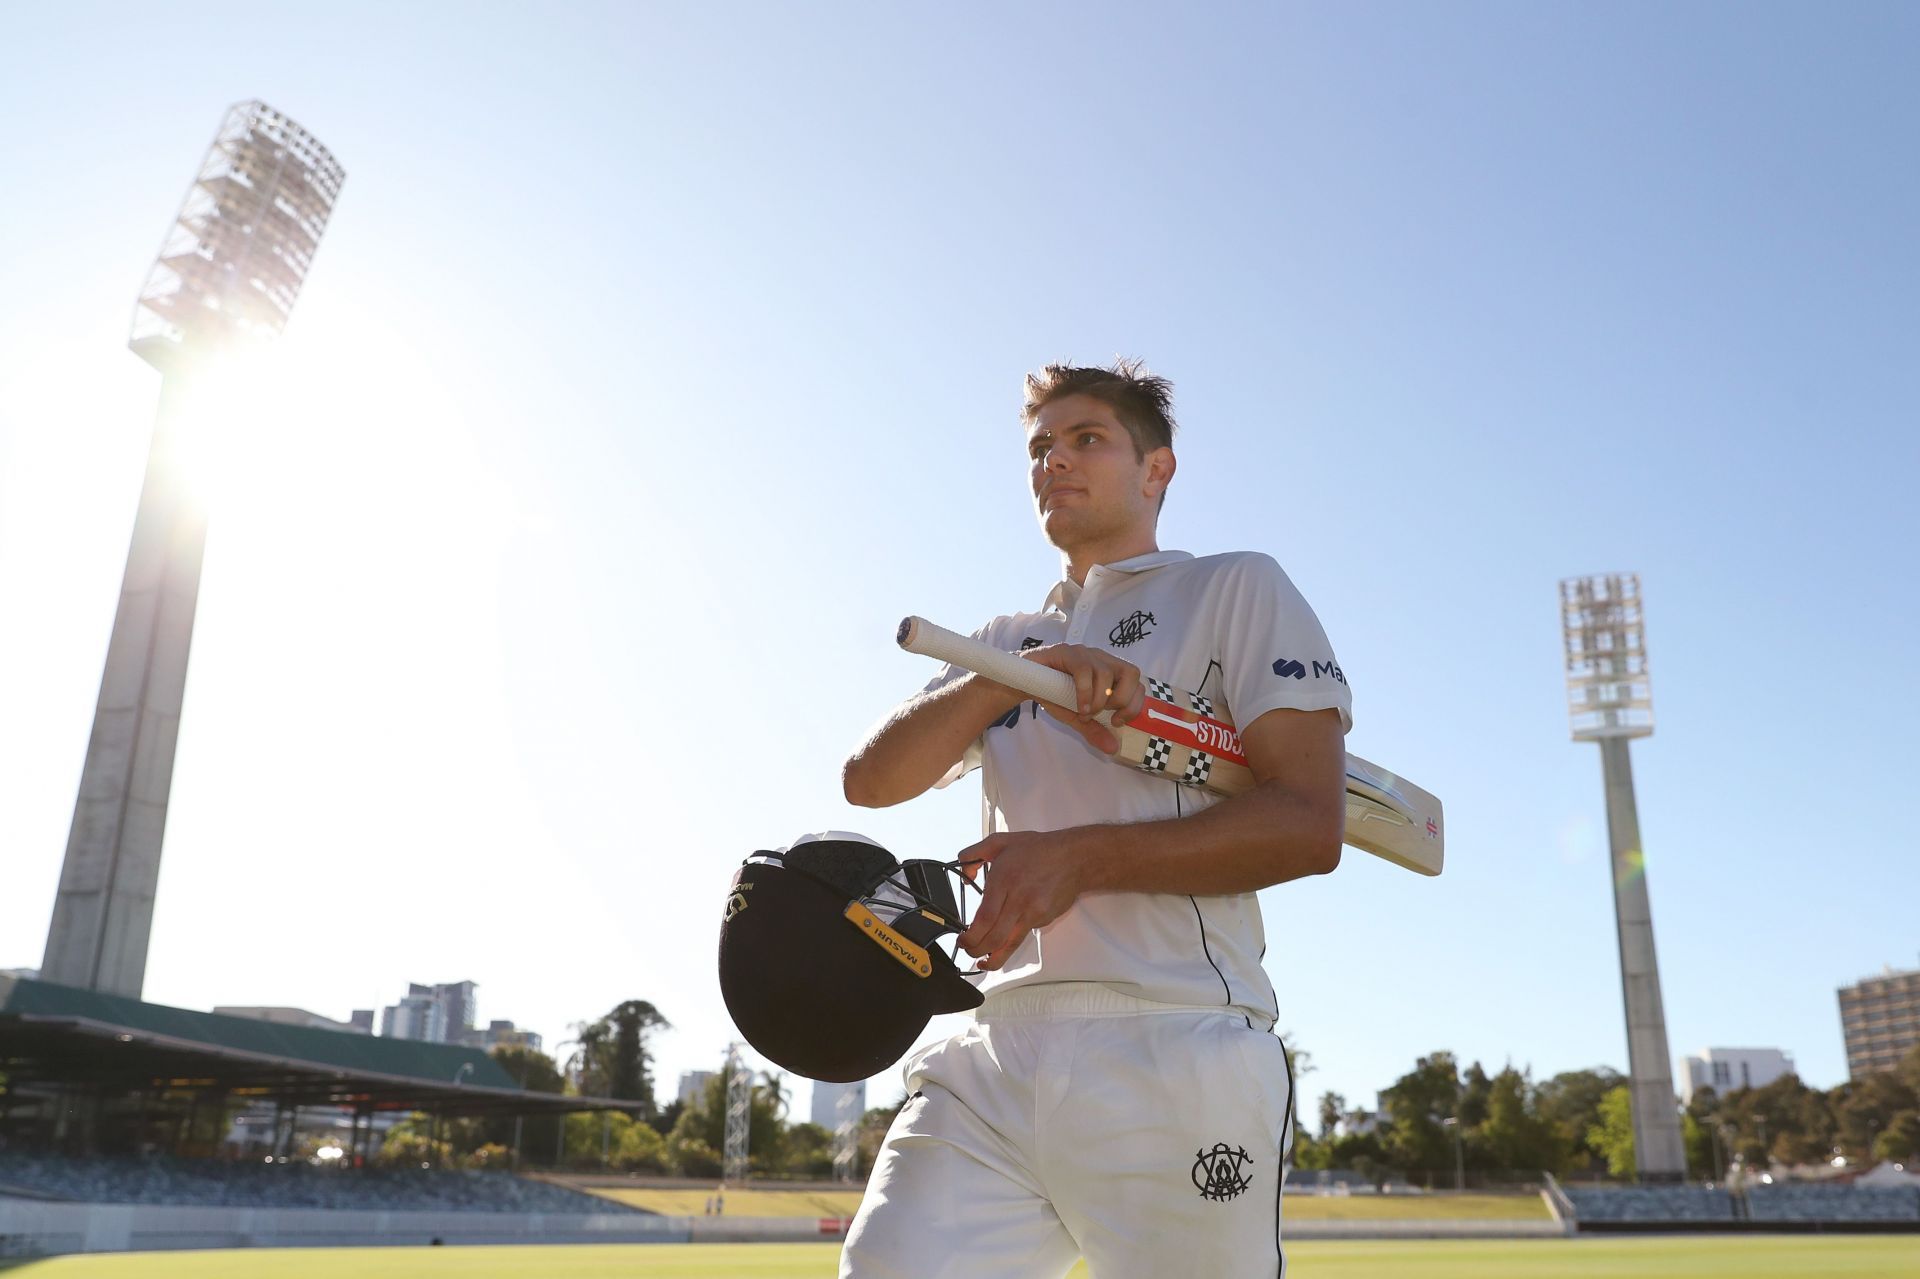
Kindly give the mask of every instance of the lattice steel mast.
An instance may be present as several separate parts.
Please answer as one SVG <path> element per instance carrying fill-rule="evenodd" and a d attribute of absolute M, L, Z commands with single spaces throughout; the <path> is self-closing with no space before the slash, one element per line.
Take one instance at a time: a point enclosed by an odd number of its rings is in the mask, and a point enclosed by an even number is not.
<path fill-rule="evenodd" d="M 129 346 L 163 374 L 159 410 L 41 971 L 46 980 L 138 998 L 142 991 L 206 530 L 205 513 L 186 491 L 178 463 L 195 423 L 197 390 L 217 377 L 220 361 L 282 330 L 299 293 L 345 176 L 335 158 L 298 124 L 257 100 L 230 108 L 188 192 L 138 298 Z M 262 403 L 258 413 L 269 419 L 275 406 Z"/>
<path fill-rule="evenodd" d="M 740 1054 L 740 1044 L 729 1044 L 726 1066 L 726 1114 L 725 1118 L 723 1180 L 727 1185 L 744 1185 L 748 1175 L 751 1102 L 754 1073 Z"/>
<path fill-rule="evenodd" d="M 864 1095 L 864 1085 L 847 1085 L 835 1099 L 835 1117 L 833 1167 L 835 1181 L 850 1183 L 855 1179 L 860 1121 L 863 1117 L 861 1106 Z"/>

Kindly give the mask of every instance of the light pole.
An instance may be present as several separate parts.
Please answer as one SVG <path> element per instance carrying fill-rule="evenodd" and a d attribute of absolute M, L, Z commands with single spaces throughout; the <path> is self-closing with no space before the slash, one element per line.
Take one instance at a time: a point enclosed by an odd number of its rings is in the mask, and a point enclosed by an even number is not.
<path fill-rule="evenodd" d="M 130 348 L 163 374 L 156 421 L 41 969 L 47 981 L 138 999 L 143 988 L 206 536 L 206 506 L 192 495 L 187 459 L 209 435 L 207 392 L 222 386 L 247 401 L 233 406 L 254 429 L 276 430 L 282 402 L 301 393 L 294 387 L 237 388 L 226 365 L 231 358 L 283 329 L 309 269 L 345 174 L 329 152 L 299 124 L 260 101 L 233 106 L 204 158 L 138 298 Z"/>
<path fill-rule="evenodd" d="M 1636 574 L 1610 574 L 1562 580 L 1561 597 L 1568 705 L 1573 739 L 1598 743 L 1603 766 L 1603 784 L 1611 850 L 1611 877 L 1628 1046 L 1630 1095 L 1636 1172 L 1641 1181 L 1679 1182 L 1685 1179 L 1685 1150 L 1674 1094 L 1647 879 L 1628 749 L 1631 739 L 1653 734 L 1653 719 L 1640 584 Z"/>
<path fill-rule="evenodd" d="M 1456 1193 L 1464 1190 L 1464 1168 L 1463 1145 L 1460 1121 L 1456 1116 L 1442 1120 L 1444 1128 L 1452 1129 L 1456 1154 Z"/>

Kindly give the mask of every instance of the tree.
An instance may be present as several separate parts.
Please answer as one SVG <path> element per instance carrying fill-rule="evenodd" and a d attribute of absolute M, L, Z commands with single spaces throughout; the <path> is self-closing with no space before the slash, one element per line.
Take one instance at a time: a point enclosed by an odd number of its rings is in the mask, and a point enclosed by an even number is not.
<path fill-rule="evenodd" d="M 1920 1110 L 1905 1110 L 1892 1117 L 1886 1130 L 1878 1135 L 1874 1147 L 1876 1158 L 1882 1160 L 1893 1160 L 1911 1163 L 1920 1160 Z"/>
<path fill-rule="evenodd" d="M 779 1171 L 785 1175 L 806 1179 L 823 1180 L 833 1176 L 834 1135 L 822 1126 L 808 1122 L 794 1125 L 785 1130 L 784 1157 Z"/>
<path fill-rule="evenodd" d="M 1329 1140 L 1316 1140 L 1303 1129 L 1295 1132 L 1290 1155 L 1292 1166 L 1300 1170 L 1320 1170 L 1328 1167 L 1331 1154 Z"/>
<path fill-rule="evenodd" d="M 666 1140 L 650 1126 L 623 1112 L 576 1112 L 565 1117 L 564 1160 L 568 1167 L 584 1170 L 606 1168 L 624 1171 L 665 1172 L 668 1166 Z"/>
<path fill-rule="evenodd" d="M 449 1126 L 450 1140 L 457 1151 L 472 1152 L 492 1144 L 511 1150 L 517 1135 L 523 1160 L 545 1164 L 554 1156 L 559 1119 L 553 1114 L 532 1114 L 516 1120 L 516 1116 L 508 1114 L 453 1121 Z M 525 1091 L 556 1096 L 565 1092 L 565 1082 L 554 1060 L 540 1051 L 520 1045 L 503 1045 L 492 1048 L 489 1054 Z"/>
<path fill-rule="evenodd" d="M 429 1131 L 437 1127 L 426 1113 L 415 1112 L 389 1129 L 372 1162 L 377 1166 L 395 1168 L 415 1168 L 430 1165 L 436 1168 L 446 1168 L 461 1162 L 450 1142 L 444 1139 L 429 1140 Z"/>
<path fill-rule="evenodd" d="M 1749 1166 L 1764 1165 L 1774 1160 L 1787 1163 L 1827 1161 L 1833 1144 L 1834 1122 L 1825 1094 L 1808 1088 L 1791 1072 L 1761 1087 L 1737 1089 L 1728 1094 L 1722 1112 L 1736 1127 L 1734 1143 L 1743 1163 Z"/>
<path fill-rule="evenodd" d="M 1558 1171 L 1603 1167 L 1606 1159 L 1587 1141 L 1588 1134 L 1598 1122 L 1601 1102 L 1624 1078 L 1611 1068 L 1599 1067 L 1594 1069 L 1562 1072 L 1536 1087 L 1534 1098 L 1535 1113 L 1553 1131 L 1566 1155 Z"/>
<path fill-rule="evenodd" d="M 1487 1164 L 1496 1169 L 1521 1171 L 1554 1170 L 1563 1165 L 1566 1144 L 1550 1123 L 1540 1116 L 1530 1103 L 1533 1092 L 1525 1075 L 1509 1065 L 1489 1082 L 1485 1118 L 1474 1136 Z"/>
<path fill-rule="evenodd" d="M 1377 1188 L 1387 1180 L 1391 1170 L 1386 1149 L 1376 1133 L 1365 1133 L 1336 1138 L 1327 1148 L 1326 1167 L 1356 1171 L 1369 1178 Z"/>
<path fill-rule="evenodd" d="M 1476 1061 L 1464 1072 L 1461 1082 L 1461 1092 L 1455 1116 L 1464 1128 L 1470 1129 L 1482 1125 L 1487 1119 L 1492 1084 L 1480 1063 Z"/>
<path fill-rule="evenodd" d="M 1632 1176 L 1636 1170 L 1635 1147 L 1631 1108 L 1631 1091 L 1629 1086 L 1621 1085 L 1608 1092 L 1600 1102 L 1598 1119 L 1586 1135 L 1587 1144 L 1605 1158 L 1608 1170 L 1614 1176 Z"/>
<path fill-rule="evenodd" d="M 1893 1072 L 1904 1086 L 1916 1096 L 1920 1096 L 1920 1044 L 1917 1044 L 1903 1055 Z"/>
<path fill-rule="evenodd" d="M 1343 1095 L 1330 1091 L 1323 1094 L 1320 1100 L 1318 1111 L 1320 1137 L 1322 1141 L 1330 1140 L 1337 1125 L 1344 1115 L 1346 1107 L 1346 1100 Z"/>
<path fill-rule="evenodd" d="M 671 1023 L 648 1001 L 631 999 L 618 1005 L 607 1014 L 593 1023 L 576 1023 L 573 1031 L 581 1053 L 580 1084 L 582 1094 L 642 1102 L 644 1118 L 651 1119 L 656 1110 L 651 1071 L 652 1058 L 647 1039 L 656 1030 L 671 1029 Z"/>
<path fill-rule="evenodd" d="M 1453 1054 L 1442 1051 L 1417 1059 L 1416 1068 L 1380 1094 L 1390 1121 L 1384 1144 L 1391 1165 L 1407 1173 L 1438 1170 L 1452 1166 L 1451 1139 L 1440 1121 L 1457 1116 L 1462 1089 Z"/>
<path fill-rule="evenodd" d="M 1848 1156 L 1870 1163 L 1878 1158 L 1868 1148 L 1870 1141 L 1877 1145 L 1878 1134 L 1886 1132 L 1900 1112 L 1920 1109 L 1920 1100 L 1906 1084 L 1896 1069 L 1866 1074 L 1828 1091 L 1827 1101 L 1837 1129 L 1839 1143 Z"/>
<path fill-rule="evenodd" d="M 701 1095 L 685 1108 L 666 1141 L 667 1160 L 684 1175 L 704 1177 L 721 1175 L 724 1152 L 727 1100 L 727 1075 L 723 1070 L 707 1084 Z M 788 1104 L 783 1075 L 765 1073 L 752 1085 L 749 1100 L 748 1148 L 750 1170 L 765 1175 L 780 1172 L 786 1155 L 783 1119 Z"/>

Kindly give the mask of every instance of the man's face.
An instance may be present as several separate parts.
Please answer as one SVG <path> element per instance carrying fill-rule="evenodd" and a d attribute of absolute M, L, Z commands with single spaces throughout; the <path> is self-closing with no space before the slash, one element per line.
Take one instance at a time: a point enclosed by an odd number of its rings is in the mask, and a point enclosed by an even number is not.
<path fill-rule="evenodd" d="M 1060 549 L 1114 537 L 1143 526 L 1151 530 L 1157 515 L 1159 480 L 1154 465 L 1156 457 L 1171 450 L 1156 450 L 1139 459 L 1131 437 L 1111 406 L 1089 396 L 1076 394 L 1052 400 L 1043 407 L 1027 433 L 1031 485 L 1038 517 L 1049 541 Z"/>

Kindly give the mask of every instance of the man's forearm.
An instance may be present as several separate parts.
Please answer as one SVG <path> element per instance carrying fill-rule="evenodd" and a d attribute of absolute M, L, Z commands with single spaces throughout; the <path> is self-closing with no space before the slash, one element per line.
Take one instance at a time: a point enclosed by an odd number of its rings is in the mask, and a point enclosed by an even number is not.
<path fill-rule="evenodd" d="M 853 753 L 843 767 L 843 790 L 848 802 L 864 807 L 886 807 L 919 796 L 937 782 L 986 728 L 1021 703 L 1022 694 L 971 673 L 934 692 L 909 699 L 888 716 Z"/>
<path fill-rule="evenodd" d="M 1078 867 L 1082 892 L 1128 891 L 1210 895 L 1243 893 L 1337 868 L 1341 855 L 1344 798 L 1330 808 L 1269 781 L 1187 817 L 1148 822 L 1080 827 L 1061 832 Z"/>

